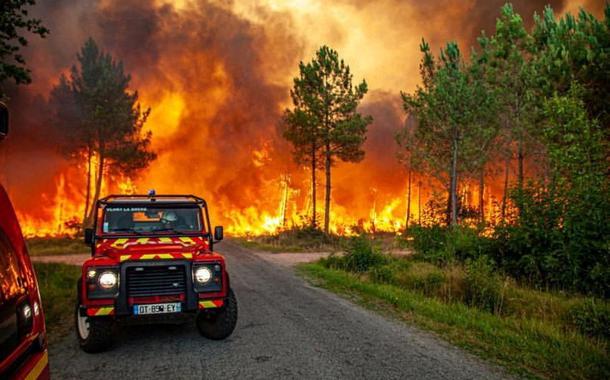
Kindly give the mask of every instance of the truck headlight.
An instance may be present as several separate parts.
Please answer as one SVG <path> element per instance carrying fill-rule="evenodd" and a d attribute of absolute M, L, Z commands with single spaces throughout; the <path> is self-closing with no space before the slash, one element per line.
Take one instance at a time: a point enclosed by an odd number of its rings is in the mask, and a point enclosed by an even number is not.
<path fill-rule="evenodd" d="M 99 276 L 98 281 L 99 285 L 104 289 L 111 289 L 115 287 L 117 283 L 117 275 L 113 272 L 108 271 L 103 273 Z"/>
<path fill-rule="evenodd" d="M 202 267 L 197 268 L 195 272 L 195 278 L 198 283 L 203 284 L 209 282 L 212 277 L 212 273 L 210 269 L 206 266 L 202 266 Z"/>

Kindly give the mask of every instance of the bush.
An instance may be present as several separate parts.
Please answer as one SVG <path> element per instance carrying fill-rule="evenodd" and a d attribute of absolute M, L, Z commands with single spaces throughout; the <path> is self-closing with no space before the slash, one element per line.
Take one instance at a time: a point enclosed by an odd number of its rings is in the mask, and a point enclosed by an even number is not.
<path fill-rule="evenodd" d="M 332 269 L 345 269 L 344 258 L 340 256 L 333 253 L 328 256 L 329 257 L 324 258 L 324 257 L 320 259 L 320 262 L 324 267 Z"/>
<path fill-rule="evenodd" d="M 448 257 L 454 257 L 461 261 L 465 261 L 468 259 L 475 259 L 489 252 L 489 239 L 485 237 L 480 236 L 478 231 L 476 229 L 467 227 L 455 227 L 448 230 L 446 234 L 446 248 Z"/>
<path fill-rule="evenodd" d="M 329 268 L 340 269 L 358 273 L 362 273 L 368 271 L 372 268 L 382 265 L 388 262 L 388 258 L 379 253 L 366 236 L 351 238 L 346 253 L 342 256 L 332 255 L 321 261 L 323 265 Z"/>
<path fill-rule="evenodd" d="M 414 250 L 419 257 L 424 260 L 430 262 L 443 265 L 453 261 L 454 257 L 447 251 L 447 233 L 448 229 L 446 227 L 437 225 L 429 226 L 423 226 L 417 225 L 409 228 L 407 232 L 407 238 L 410 239 L 411 245 Z"/>
<path fill-rule="evenodd" d="M 491 247 L 490 239 L 479 235 L 479 231 L 473 228 L 467 227 L 446 227 L 436 225 L 432 226 L 414 226 L 409 228 L 407 235 L 411 240 L 411 246 L 423 260 L 442 265 L 446 265 L 457 259 L 461 261 L 478 257 L 489 252 Z"/>
<path fill-rule="evenodd" d="M 504 299 L 504 287 L 500 277 L 495 271 L 491 260 L 486 256 L 482 256 L 474 260 L 468 260 L 466 264 L 465 291 L 465 302 L 469 305 L 497 314 L 501 313 Z"/>
<path fill-rule="evenodd" d="M 377 251 L 369 239 L 364 236 L 362 236 L 351 239 L 347 252 L 343 258 L 345 263 L 345 269 L 354 272 L 367 272 L 370 268 L 381 265 L 387 262 L 387 258 Z"/>
<path fill-rule="evenodd" d="M 396 278 L 403 272 L 409 269 L 411 265 L 408 261 L 401 259 L 391 259 L 389 263 L 379 266 L 372 268 L 370 272 L 371 279 L 376 282 L 381 283 L 396 284 Z"/>
<path fill-rule="evenodd" d="M 372 280 L 378 283 L 384 283 L 391 284 L 395 282 L 395 272 L 394 268 L 390 265 L 387 264 L 382 266 L 376 267 L 372 269 L 370 275 Z"/>
<path fill-rule="evenodd" d="M 445 277 L 441 269 L 429 263 L 423 262 L 414 262 L 409 268 L 408 270 L 397 273 L 395 281 L 397 285 L 409 289 L 419 291 L 426 295 L 436 295 L 445 281 Z"/>
<path fill-rule="evenodd" d="M 583 333 L 589 336 L 610 339 L 610 306 L 607 302 L 590 298 L 586 300 L 582 303 L 573 307 L 568 311 L 567 322 Z"/>

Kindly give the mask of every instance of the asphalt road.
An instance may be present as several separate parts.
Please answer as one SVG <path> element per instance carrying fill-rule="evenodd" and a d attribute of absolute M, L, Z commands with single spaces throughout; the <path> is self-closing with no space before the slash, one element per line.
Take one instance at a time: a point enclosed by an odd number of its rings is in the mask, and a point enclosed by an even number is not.
<path fill-rule="evenodd" d="M 87 354 L 80 350 L 73 335 L 67 337 L 60 343 L 50 347 L 51 376 L 56 379 L 109 379 L 113 378 L 136 379 L 142 378 L 169 379 L 191 378 L 195 379 L 248 378 L 273 379 L 307 378 L 324 379 L 479 379 L 506 378 L 505 373 L 420 330 L 375 314 L 321 289 L 313 287 L 294 274 L 290 266 L 275 262 L 272 257 L 256 254 L 227 241 L 216 246 L 227 258 L 233 287 L 238 298 L 239 318 L 236 330 L 229 339 L 219 342 L 206 340 L 199 335 L 193 322 L 179 326 L 171 325 L 133 326 L 123 328 L 117 343 L 111 351 L 98 354 Z"/>

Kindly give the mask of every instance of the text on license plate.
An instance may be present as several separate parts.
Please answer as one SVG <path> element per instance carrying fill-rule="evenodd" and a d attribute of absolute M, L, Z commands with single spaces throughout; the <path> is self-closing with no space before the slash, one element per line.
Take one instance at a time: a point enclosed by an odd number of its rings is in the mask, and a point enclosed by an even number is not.
<path fill-rule="evenodd" d="M 181 312 L 181 303 L 176 303 L 153 304 L 139 305 L 133 305 L 134 311 L 134 315 L 153 314 L 176 313 Z"/>

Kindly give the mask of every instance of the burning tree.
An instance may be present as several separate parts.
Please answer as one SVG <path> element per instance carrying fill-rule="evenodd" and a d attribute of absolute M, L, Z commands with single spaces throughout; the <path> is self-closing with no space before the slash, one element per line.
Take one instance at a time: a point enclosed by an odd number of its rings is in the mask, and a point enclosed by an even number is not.
<path fill-rule="evenodd" d="M 91 221 L 94 203 L 99 199 L 105 174 L 111 173 L 129 177 L 137 171 L 146 167 L 156 156 L 149 148 L 152 132 L 141 133 L 151 109 L 142 110 L 138 100 L 138 93 L 129 91 L 130 76 L 124 72 L 122 63 L 116 61 L 108 54 L 101 51 L 93 39 L 88 39 L 77 56 L 78 64 L 72 67 L 69 78 L 63 75 L 51 93 L 51 101 L 55 110 L 54 124 L 66 138 L 62 150 L 68 157 L 86 160 L 86 202 L 84 220 L 85 224 Z"/>
<path fill-rule="evenodd" d="M 336 51 L 324 45 L 317 52 L 315 57 L 309 64 L 299 63 L 300 76 L 294 79 L 294 87 L 291 93 L 294 106 L 294 110 L 286 110 L 284 118 L 286 128 L 283 136 L 295 146 L 295 160 L 300 163 L 306 162 L 311 165 L 312 175 L 312 191 L 313 211 L 312 226 L 315 226 L 315 173 L 321 159 L 323 159 L 326 178 L 325 187 L 325 207 L 324 232 L 329 233 L 330 219 L 331 181 L 331 168 L 336 159 L 349 162 L 360 162 L 364 157 L 364 152 L 361 148 L 366 138 L 367 127 L 372 121 L 372 117 L 359 115 L 357 107 L 368 90 L 366 81 L 362 81 L 359 85 L 353 86 L 350 67 L 340 60 Z"/>

